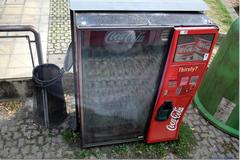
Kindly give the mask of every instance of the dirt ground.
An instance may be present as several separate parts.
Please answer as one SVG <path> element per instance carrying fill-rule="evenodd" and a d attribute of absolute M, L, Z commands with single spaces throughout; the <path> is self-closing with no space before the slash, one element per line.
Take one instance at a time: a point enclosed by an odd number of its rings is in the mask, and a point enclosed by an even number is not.
<path fill-rule="evenodd" d="M 226 0 L 231 3 L 233 7 L 234 6 L 235 8 L 235 6 L 239 6 L 239 1 L 237 0 Z"/>
<path fill-rule="evenodd" d="M 239 0 L 227 0 L 233 7 L 239 16 Z"/>

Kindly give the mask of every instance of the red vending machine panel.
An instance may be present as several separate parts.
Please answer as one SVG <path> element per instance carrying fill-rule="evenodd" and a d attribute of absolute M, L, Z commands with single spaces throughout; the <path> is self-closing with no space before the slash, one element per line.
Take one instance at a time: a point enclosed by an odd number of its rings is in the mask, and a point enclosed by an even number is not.
<path fill-rule="evenodd" d="M 189 106 L 200 84 L 208 65 L 214 45 L 216 42 L 218 31 L 218 27 L 179 27 L 175 28 L 165 69 L 159 89 L 159 91 L 157 99 L 152 115 L 146 138 L 147 143 L 152 143 L 177 139 L 180 125 L 182 121 L 183 117 Z"/>

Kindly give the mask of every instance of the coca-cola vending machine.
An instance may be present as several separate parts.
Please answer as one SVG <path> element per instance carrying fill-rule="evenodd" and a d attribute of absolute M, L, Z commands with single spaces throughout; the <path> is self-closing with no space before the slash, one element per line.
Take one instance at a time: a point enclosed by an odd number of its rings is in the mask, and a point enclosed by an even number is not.
<path fill-rule="evenodd" d="M 140 0 L 70 0 L 70 4 L 74 65 L 76 108 L 78 126 L 81 134 L 81 139 L 82 147 L 87 147 L 110 144 L 144 140 L 148 143 L 152 143 L 177 139 L 179 127 L 184 115 L 196 92 L 206 71 L 217 36 L 218 32 L 218 27 L 203 14 L 207 8 L 205 3 L 201 0 L 174 0 L 170 1 L 160 0 L 150 0 L 146 1 Z"/>

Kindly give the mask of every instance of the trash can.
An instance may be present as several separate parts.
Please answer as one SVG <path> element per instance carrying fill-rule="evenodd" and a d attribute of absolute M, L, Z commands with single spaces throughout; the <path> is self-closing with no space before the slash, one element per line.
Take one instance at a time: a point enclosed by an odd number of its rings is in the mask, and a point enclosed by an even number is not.
<path fill-rule="evenodd" d="M 49 125 L 51 126 L 61 124 L 66 117 L 67 116 L 66 107 L 64 96 L 64 93 L 62 83 L 62 78 L 64 71 L 64 70 L 53 64 L 44 64 L 36 67 L 33 71 L 33 82 L 35 87 L 34 92 L 34 118 L 38 123 L 42 124 L 44 123 L 45 113 L 46 115 L 44 107 L 45 105 L 48 109 L 47 110 Z"/>
<path fill-rule="evenodd" d="M 225 38 L 221 44 L 217 54 L 214 59 L 209 68 L 195 97 L 195 102 L 200 112 L 207 119 L 213 124 L 224 131 L 231 135 L 235 136 L 239 136 L 239 19 L 237 19 L 232 25 L 227 34 Z"/>

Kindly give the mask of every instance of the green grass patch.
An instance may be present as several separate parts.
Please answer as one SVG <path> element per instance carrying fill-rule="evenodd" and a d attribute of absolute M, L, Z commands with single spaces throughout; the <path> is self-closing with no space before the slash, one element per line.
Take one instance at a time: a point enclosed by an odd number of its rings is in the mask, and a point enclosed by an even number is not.
<path fill-rule="evenodd" d="M 77 152 L 75 152 L 75 157 L 73 158 L 77 159 L 80 159 L 89 158 L 92 154 L 91 150 L 85 149 L 83 149 Z"/>
<path fill-rule="evenodd" d="M 80 140 L 80 134 L 77 132 L 75 132 L 69 129 L 66 129 L 66 130 L 61 133 L 63 134 L 61 134 L 63 138 L 66 142 L 75 143 Z"/>
<path fill-rule="evenodd" d="M 74 158 L 78 159 L 89 158 L 95 158 L 100 159 L 104 158 L 104 159 L 108 158 L 113 159 L 137 159 L 141 158 L 148 159 L 158 159 L 163 158 L 168 155 L 169 151 L 170 152 L 174 153 L 176 157 L 183 158 L 189 158 L 189 153 L 193 150 L 195 145 L 197 144 L 195 138 L 191 129 L 187 124 L 183 123 L 182 124 L 179 133 L 179 139 L 175 141 L 157 143 L 153 144 L 149 144 L 142 142 L 128 143 L 122 144 L 112 145 L 101 147 L 97 147 L 86 149 L 80 149 L 74 152 Z M 68 142 L 75 142 L 79 139 L 79 135 L 69 130 L 67 130 L 62 134 L 64 139 Z"/>
<path fill-rule="evenodd" d="M 98 148 L 94 148 L 90 149 L 82 149 L 74 153 L 74 158 L 77 159 L 84 159 L 92 157 L 98 159 L 107 159 L 105 158 L 104 157 L 104 152 L 102 151 Z"/>
<path fill-rule="evenodd" d="M 197 143 L 195 138 L 191 129 L 187 124 L 183 123 L 182 124 L 180 127 L 179 135 L 179 139 L 176 141 L 171 142 L 170 145 L 172 152 L 176 155 L 181 158 L 189 158 L 188 155 L 194 148 L 195 147 Z"/>
<path fill-rule="evenodd" d="M 143 158 L 159 158 L 164 157 L 166 156 L 168 152 L 168 148 L 167 143 L 158 143 L 154 144 L 140 143 L 135 143 L 133 148 L 134 152 L 134 153 L 137 157 L 136 158 L 140 157 Z"/>
<path fill-rule="evenodd" d="M 208 5 L 209 9 L 206 13 L 219 27 L 221 32 L 227 32 L 230 26 L 233 21 L 230 15 L 225 7 L 221 2 L 220 0 L 204 0 Z"/>

